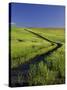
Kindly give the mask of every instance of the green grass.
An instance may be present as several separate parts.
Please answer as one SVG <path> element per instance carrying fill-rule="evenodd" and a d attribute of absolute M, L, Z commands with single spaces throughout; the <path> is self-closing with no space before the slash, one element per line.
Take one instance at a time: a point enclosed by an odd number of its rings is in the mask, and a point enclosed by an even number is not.
<path fill-rule="evenodd" d="M 50 50 L 48 48 L 50 47 L 51 49 L 50 45 L 51 47 L 51 43 L 49 42 L 47 42 L 47 41 L 37 37 L 37 36 L 32 34 L 27 31 L 24 30 L 24 28 L 18 28 L 14 27 L 14 29 L 12 26 L 12 28 L 11 31 L 12 29 L 11 34 L 11 67 L 14 68 L 12 67 L 17 67 L 19 64 L 23 64 L 24 63 L 30 59 L 36 56 L 37 55 L 38 55 L 44 52 Z"/>
<path fill-rule="evenodd" d="M 34 32 L 38 33 L 43 36 L 53 41 L 59 42 L 63 42 L 64 44 L 65 40 L 64 36 L 65 32 L 64 28 L 59 28 L 61 29 L 57 28 L 58 29 L 52 28 L 31 28 L 30 30 L 34 31 Z"/>
<path fill-rule="evenodd" d="M 36 65 L 31 65 L 31 67 L 29 71 L 30 71 L 29 74 L 29 85 L 43 85 L 54 84 L 55 82 L 56 72 L 51 70 L 52 71 L 49 70 L 46 64 L 42 61 L 37 65 L 35 64 Z M 38 67 L 37 68 L 37 66 L 38 66 Z"/>
<path fill-rule="evenodd" d="M 30 64 L 30 67 L 28 71 L 27 80 L 24 80 L 23 71 L 18 73 L 17 78 L 16 82 L 12 82 L 15 83 L 21 83 L 23 81 L 28 83 L 28 85 L 42 85 L 57 84 L 61 84 L 65 83 L 65 49 L 64 51 L 65 47 L 65 37 L 64 32 L 65 32 L 63 28 L 60 29 L 58 28 L 53 29 L 55 28 L 26 28 L 27 30 L 32 31 L 54 42 L 58 42 L 62 44 L 62 46 L 55 51 L 51 52 L 51 54 L 45 57 L 45 55 L 42 61 L 41 59 L 40 62 L 35 62 L 35 64 Z M 28 60 L 32 60 L 34 57 L 39 56 L 42 54 L 44 54 L 52 50 L 57 47 L 57 44 L 52 45 L 51 42 L 45 40 L 25 30 L 25 28 L 12 27 L 11 30 L 11 68 L 14 69 L 12 68 L 17 68 L 21 65 L 25 64 L 26 63 L 30 61 Z M 22 74 L 19 74 L 20 73 Z"/>
<path fill-rule="evenodd" d="M 56 51 L 51 54 L 53 55 L 47 56 L 48 57 L 44 58 L 44 61 L 40 61 L 42 62 L 38 63 L 38 66 L 37 64 L 33 65 L 31 65 L 29 72 L 29 85 L 34 85 L 32 84 L 36 85 L 40 84 L 38 85 L 47 85 L 52 84 L 50 85 L 55 84 L 64 84 L 65 82 L 65 64 L 64 55 L 65 57 L 64 50 L 64 44 L 61 48 Z M 45 61 L 46 59 L 47 63 L 46 65 Z"/>

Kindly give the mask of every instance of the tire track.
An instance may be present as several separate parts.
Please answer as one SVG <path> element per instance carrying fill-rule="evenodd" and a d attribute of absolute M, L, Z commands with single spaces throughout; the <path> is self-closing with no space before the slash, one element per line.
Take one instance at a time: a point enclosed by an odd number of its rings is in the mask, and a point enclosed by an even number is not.
<path fill-rule="evenodd" d="M 16 68 L 11 69 L 11 81 L 14 81 L 9 84 L 13 87 L 24 86 L 28 86 L 28 81 L 27 83 L 28 75 L 28 71 L 30 67 L 31 64 L 39 63 L 42 59 L 47 65 L 48 63 L 49 65 L 48 61 L 45 60 L 45 62 L 44 59 L 44 58 L 52 54 L 53 51 L 55 51 L 63 45 L 60 43 L 54 42 L 36 33 L 32 31 L 25 29 L 27 31 L 39 37 L 39 38 L 43 38 L 41 39 L 45 40 L 49 42 L 53 45 L 57 44 L 56 45 L 56 47 L 52 49 L 47 52 L 40 55 L 35 56 L 34 58 L 29 60 L 30 61 L 23 63 L 25 64 L 20 65 Z M 17 81 L 18 77 L 18 74 L 20 77 L 21 73 L 24 77 L 24 80 L 20 80 L 19 84 Z"/>

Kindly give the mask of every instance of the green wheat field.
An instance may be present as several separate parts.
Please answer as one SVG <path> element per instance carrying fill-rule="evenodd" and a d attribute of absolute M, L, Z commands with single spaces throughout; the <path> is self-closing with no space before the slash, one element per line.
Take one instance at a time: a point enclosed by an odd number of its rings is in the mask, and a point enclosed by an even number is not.
<path fill-rule="evenodd" d="M 64 84 L 65 82 L 65 29 L 63 28 L 31 28 L 33 27 L 27 28 L 22 28 L 14 26 L 11 26 L 11 32 L 10 30 L 11 35 L 10 39 L 11 45 L 11 86 L 28 86 L 43 85 L 47 85 Z"/>

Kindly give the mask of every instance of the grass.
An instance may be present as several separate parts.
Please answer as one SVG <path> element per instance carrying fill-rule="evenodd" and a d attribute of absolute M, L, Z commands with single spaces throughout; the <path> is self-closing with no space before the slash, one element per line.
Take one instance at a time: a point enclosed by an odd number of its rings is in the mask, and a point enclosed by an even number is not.
<path fill-rule="evenodd" d="M 65 83 L 65 54 L 64 50 L 65 44 L 64 29 L 62 27 L 61 29 L 57 28 L 53 29 L 55 28 L 26 28 L 27 30 L 32 31 L 52 41 L 55 42 L 57 42 L 55 43 L 53 43 L 53 46 L 52 43 L 39 37 L 25 30 L 25 28 L 12 27 L 11 30 L 11 69 L 17 68 L 18 71 L 19 69 L 19 71 L 16 75 L 16 80 L 13 76 L 12 83 L 12 84 L 19 83 L 20 85 L 21 81 L 23 83 L 27 83 L 27 85 L 44 85 L 57 84 L 61 84 Z M 24 65 L 26 63 L 31 61 L 29 60 L 33 60 L 33 58 L 39 56 L 43 54 L 45 54 L 50 51 L 57 47 L 56 43 L 59 43 L 63 44 L 62 45 L 61 47 L 56 50 L 52 52 L 48 55 L 47 56 L 43 55 L 43 57 L 39 62 L 35 62 L 35 64 L 31 63 L 29 66 L 29 68 L 26 75 L 26 79 L 25 76 L 23 75 L 25 75 L 23 70 L 21 70 L 20 72 L 19 68 L 20 65 Z"/>
<path fill-rule="evenodd" d="M 30 81 L 29 79 L 29 85 L 34 85 L 32 84 L 37 85 L 47 85 L 52 84 L 50 85 L 55 84 L 64 84 L 65 82 L 65 66 L 64 55 L 65 57 L 64 50 L 64 44 L 61 48 L 56 51 L 51 54 L 53 55 L 47 56 L 48 57 L 44 58 L 44 61 L 43 59 L 40 63 L 39 62 L 37 66 L 37 64 L 33 65 L 32 64 L 30 68 L 29 72 L 30 70 L 29 75 L 30 73 L 29 77 Z M 45 63 L 45 61 L 46 59 L 47 63 Z"/>
<path fill-rule="evenodd" d="M 48 47 L 52 45 L 50 44 L 52 43 L 48 42 L 47 41 L 37 37 L 37 36 L 30 33 L 24 30 L 24 28 L 15 28 L 17 27 L 10 29 L 12 30 L 11 33 L 11 60 L 12 58 L 11 63 L 11 67 L 13 67 L 11 68 L 16 67 L 20 64 L 22 64 L 29 60 L 29 59 L 34 57 L 39 54 L 46 51 L 46 47 L 48 51 Z"/>
<path fill-rule="evenodd" d="M 42 60 L 38 65 L 38 68 L 37 65 L 32 65 L 31 68 L 33 69 L 30 69 L 29 76 L 30 77 L 29 80 L 29 85 L 43 85 L 54 84 L 55 80 L 56 74 L 54 71 L 50 71 L 45 63 L 44 64 Z M 36 70 L 36 68 L 37 68 L 37 69 Z"/>
<path fill-rule="evenodd" d="M 38 33 L 43 36 L 53 41 L 60 42 L 65 42 L 65 40 L 64 36 L 65 32 L 64 28 L 59 28 L 61 29 L 57 28 L 31 28 L 33 29 L 29 29 L 31 30 L 37 33 Z"/>

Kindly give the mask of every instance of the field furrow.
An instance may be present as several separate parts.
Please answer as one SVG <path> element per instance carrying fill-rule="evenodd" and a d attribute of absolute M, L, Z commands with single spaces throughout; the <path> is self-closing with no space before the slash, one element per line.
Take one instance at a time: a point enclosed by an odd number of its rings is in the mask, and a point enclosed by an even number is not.
<path fill-rule="evenodd" d="M 51 56 L 53 52 L 57 51 L 59 48 L 63 46 L 64 45 L 60 42 L 55 41 L 48 39 L 44 36 L 41 34 L 39 34 L 36 30 L 36 33 L 33 29 L 33 31 L 29 29 L 25 29 L 21 30 L 16 30 L 18 31 L 22 34 L 19 35 L 22 36 L 25 32 L 25 36 L 27 32 L 27 36 L 29 34 L 35 37 L 36 37 L 37 41 L 36 40 L 32 41 L 35 42 L 35 43 L 33 47 L 31 48 L 34 49 L 33 53 L 31 50 L 30 54 L 31 53 L 29 56 L 29 52 L 27 52 L 27 56 L 28 54 L 27 59 L 26 61 L 26 56 L 24 59 L 22 55 L 22 54 L 17 57 L 13 55 L 12 54 L 13 64 L 15 63 L 17 65 L 12 65 L 11 74 L 11 80 L 12 86 L 19 86 L 17 85 L 22 86 L 28 86 L 30 84 L 29 79 L 30 79 L 32 78 L 28 75 L 31 74 L 33 76 L 32 74 L 34 74 L 30 72 L 30 69 L 31 71 L 34 66 L 38 68 L 39 66 L 38 65 L 42 62 L 44 62 L 46 65 L 49 71 L 50 70 L 51 71 L 49 66 L 51 65 L 48 65 L 52 63 L 48 61 L 50 60 L 45 59 L 50 56 Z M 17 39 L 16 42 L 17 40 L 21 43 L 23 43 L 21 45 L 25 43 L 29 43 L 31 42 L 28 42 L 28 40 L 29 39 L 27 38 L 25 38 L 25 40 L 27 39 L 25 42 L 23 38 L 19 38 L 21 39 Z M 39 47 L 37 50 L 36 48 L 36 52 L 34 47 L 35 46 L 37 48 L 38 46 L 35 44 L 39 41 L 37 40 L 42 40 L 38 42 L 43 43 L 39 45 Z M 32 79 L 31 85 L 35 85 L 33 83 L 33 81 Z M 46 44 L 42 42 L 46 41 L 47 44 L 45 45 Z M 32 70 L 36 72 L 35 69 L 35 68 Z M 48 47 L 44 47 L 44 45 L 46 46 Z M 26 47 L 23 46 L 25 49 L 27 46 Z M 20 51 L 23 53 L 24 51 Z M 22 50 L 24 48 L 20 49 Z M 30 49 L 29 47 L 28 51 L 29 50 Z M 17 60 L 18 62 L 19 63 L 16 62 Z M 45 66 L 44 64 L 43 68 Z M 38 82 L 37 80 L 36 82 Z M 32 65 L 32 68 L 31 67 Z"/>

